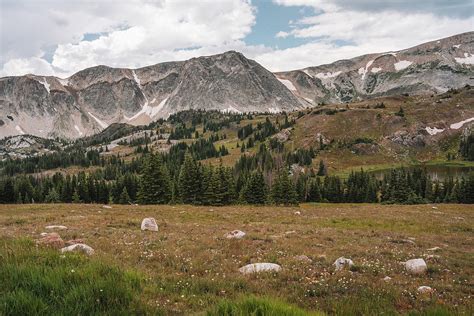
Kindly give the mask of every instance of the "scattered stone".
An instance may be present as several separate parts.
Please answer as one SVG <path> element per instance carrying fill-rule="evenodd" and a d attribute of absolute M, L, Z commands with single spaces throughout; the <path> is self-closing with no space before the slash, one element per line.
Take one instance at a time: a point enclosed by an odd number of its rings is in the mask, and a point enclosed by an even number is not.
<path fill-rule="evenodd" d="M 245 232 L 239 230 L 235 230 L 230 232 L 225 235 L 225 238 L 230 239 L 239 239 L 243 238 L 246 234 Z"/>
<path fill-rule="evenodd" d="M 295 259 L 302 262 L 308 263 L 312 263 L 314 261 L 307 256 L 305 255 L 298 255 L 294 257 L 296 258 Z"/>
<path fill-rule="evenodd" d="M 103 205 L 102 208 L 107 209 L 112 209 L 112 206 L 108 205 Z"/>
<path fill-rule="evenodd" d="M 437 259 L 440 259 L 440 256 L 438 255 L 425 255 L 427 254 L 424 255 L 427 261 L 431 261 L 435 262 L 439 260 Z"/>
<path fill-rule="evenodd" d="M 253 264 L 249 264 L 244 266 L 239 269 L 240 272 L 244 274 L 248 274 L 264 272 L 278 272 L 281 270 L 281 266 L 277 264 L 271 263 L 255 263 Z"/>
<path fill-rule="evenodd" d="M 46 233 L 46 235 L 42 235 L 43 237 L 38 240 L 37 239 L 37 244 L 59 249 L 60 248 L 64 247 L 64 242 L 61 237 L 57 233 L 53 232 L 54 233 Z"/>
<path fill-rule="evenodd" d="M 69 240 L 65 242 L 66 246 L 70 246 L 76 244 L 83 244 L 84 242 L 84 240 L 82 239 L 72 239 L 74 240 Z"/>
<path fill-rule="evenodd" d="M 462 217 L 457 216 L 459 217 L 454 217 L 454 219 L 459 220 L 466 220 Z"/>
<path fill-rule="evenodd" d="M 41 235 L 39 236 L 43 237 L 48 235 L 50 233 L 43 232 L 39 234 Z"/>
<path fill-rule="evenodd" d="M 354 266 L 353 260 L 342 257 L 339 257 L 334 263 L 334 265 L 336 269 L 336 271 L 338 271 L 345 268 L 346 267 L 350 268 L 350 267 Z"/>
<path fill-rule="evenodd" d="M 67 229 L 67 227 L 62 225 L 48 225 L 50 226 L 46 226 L 45 229 L 52 229 L 50 230 L 54 229 L 63 230 Z"/>
<path fill-rule="evenodd" d="M 295 210 L 294 215 L 301 215 L 301 212 L 300 211 L 296 211 Z"/>
<path fill-rule="evenodd" d="M 441 250 L 441 248 L 437 246 L 432 248 L 427 249 L 427 251 L 436 251 Z"/>
<path fill-rule="evenodd" d="M 431 208 L 437 210 L 439 208 L 435 206 L 434 206 Z"/>
<path fill-rule="evenodd" d="M 144 218 L 141 224 L 141 230 L 145 231 L 146 230 L 154 231 L 158 231 L 158 226 L 155 219 L 153 218 Z"/>
<path fill-rule="evenodd" d="M 87 255 L 93 255 L 95 251 L 94 250 L 94 249 L 89 246 L 85 244 L 80 243 L 78 244 L 74 244 L 70 246 L 65 247 L 60 250 L 62 252 L 60 253 L 71 252 L 79 252 L 83 253 Z"/>
<path fill-rule="evenodd" d="M 392 278 L 388 276 L 387 276 L 383 278 L 384 279 L 382 280 L 387 282 L 392 280 Z"/>
<path fill-rule="evenodd" d="M 420 286 L 419 288 L 418 286 L 417 292 L 421 294 L 430 294 L 434 292 L 434 291 L 431 287 L 427 286 Z"/>
<path fill-rule="evenodd" d="M 422 274 L 426 272 L 427 268 L 426 262 L 422 259 L 420 258 L 416 258 L 418 259 L 412 259 L 405 262 L 405 267 L 407 271 L 411 274 Z"/>

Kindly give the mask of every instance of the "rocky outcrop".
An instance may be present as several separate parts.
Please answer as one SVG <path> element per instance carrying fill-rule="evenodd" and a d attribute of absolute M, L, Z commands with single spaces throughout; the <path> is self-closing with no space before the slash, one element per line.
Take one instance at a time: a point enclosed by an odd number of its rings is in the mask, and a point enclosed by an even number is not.
<path fill-rule="evenodd" d="M 300 70 L 276 73 L 277 77 L 283 80 L 287 80 L 293 87 L 293 93 L 310 104 L 350 102 L 375 97 L 406 94 L 429 94 L 445 92 L 451 88 L 461 88 L 467 84 L 474 85 L 474 32 L 468 32 L 439 40 L 426 43 L 407 49 L 399 51 L 365 55 L 347 60 L 342 60 L 330 64 L 307 68 Z"/>
<path fill-rule="evenodd" d="M 28 134 L 44 137 L 52 137 L 77 138 L 94 134 L 114 123 L 126 123 L 134 125 L 144 125 L 179 111 L 193 109 L 219 110 L 229 112 L 272 112 L 289 111 L 304 107 L 300 100 L 270 72 L 256 62 L 248 59 L 238 52 L 231 51 L 218 55 L 195 58 L 187 61 L 163 63 L 138 69 L 122 69 L 100 66 L 85 69 L 66 79 L 31 75 L 0 78 L 0 137 L 13 135 Z"/>

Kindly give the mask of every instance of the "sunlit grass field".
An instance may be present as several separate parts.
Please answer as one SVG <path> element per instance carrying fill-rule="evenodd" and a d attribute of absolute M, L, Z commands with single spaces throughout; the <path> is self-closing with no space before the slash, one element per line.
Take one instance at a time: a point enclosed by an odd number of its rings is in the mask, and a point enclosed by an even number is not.
<path fill-rule="evenodd" d="M 92 315 L 96 314 L 187 315 L 393 315 L 401 314 L 420 315 L 469 315 L 473 314 L 474 276 L 474 213 L 470 205 L 436 205 L 397 206 L 358 204 L 305 204 L 298 207 L 271 207 L 231 206 L 227 207 L 161 206 L 113 206 L 108 210 L 101 205 L 60 204 L 56 205 L 0 205 L 0 315 Z M 92 256 L 59 252 L 35 243 L 47 225 L 66 225 L 67 230 L 57 230 L 63 240 L 80 239 L 96 250 Z M 271 262 L 282 266 L 281 272 L 243 275 L 237 270 L 244 265 L 258 262 Z M 424 258 L 428 266 L 427 274 L 419 276 L 408 275 L 401 262 L 415 258 Z M 356 265 L 351 269 L 335 272 L 333 261 L 342 256 L 352 259 Z M 159 227 L 159 232 L 140 231 L 140 223 L 144 217 L 155 217 Z M 237 228 L 248 234 L 241 240 L 227 240 L 224 235 Z M 420 295 L 416 289 L 423 284 L 435 289 L 431 295 Z M 300 260 L 303 254 L 312 260 Z M 388 281 L 382 280 L 387 276 L 392 278 Z M 440 247 L 435 251 L 427 249 Z"/>

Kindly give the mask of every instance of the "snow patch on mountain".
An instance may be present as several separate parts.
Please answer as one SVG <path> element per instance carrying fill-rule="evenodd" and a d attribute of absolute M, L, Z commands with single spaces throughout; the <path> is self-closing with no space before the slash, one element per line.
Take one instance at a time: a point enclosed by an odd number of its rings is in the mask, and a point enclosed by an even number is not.
<path fill-rule="evenodd" d="M 406 60 L 402 60 L 395 63 L 394 62 L 394 66 L 396 70 L 396 71 L 400 71 L 409 67 L 413 62 Z"/>
<path fill-rule="evenodd" d="M 456 45 L 451 46 L 454 48 L 460 48 L 461 44 L 458 44 Z"/>
<path fill-rule="evenodd" d="M 473 65 L 474 63 L 474 55 L 472 55 L 468 53 L 464 53 L 464 58 L 455 58 L 456 62 L 461 63 L 459 64 L 464 64 Z"/>
<path fill-rule="evenodd" d="M 365 68 L 362 67 L 358 69 L 358 72 L 361 76 L 362 74 L 362 80 L 364 80 L 368 70 L 372 64 L 373 64 L 374 60 L 370 60 L 366 65 Z"/>
<path fill-rule="evenodd" d="M 431 136 L 435 135 L 444 131 L 444 129 L 439 129 L 435 127 L 434 128 L 428 127 L 425 128 L 425 129 Z"/>
<path fill-rule="evenodd" d="M 381 71 L 382 69 L 383 68 L 373 67 L 371 70 L 372 73 L 377 73 Z"/>
<path fill-rule="evenodd" d="M 291 81 L 287 80 L 288 79 L 283 79 L 277 78 L 280 82 L 286 86 L 290 91 L 297 91 L 297 90 Z"/>
<path fill-rule="evenodd" d="M 222 110 L 221 112 L 226 113 L 236 113 L 238 114 L 243 113 L 241 111 L 230 105 L 227 108 Z"/>
<path fill-rule="evenodd" d="M 316 74 L 316 77 L 320 79 L 326 79 L 336 77 L 343 72 L 341 71 L 336 71 L 338 72 L 334 72 L 320 73 Z"/>
<path fill-rule="evenodd" d="M 453 129 L 458 129 L 462 127 L 463 125 L 472 121 L 474 121 L 474 117 L 467 119 L 450 125 L 450 128 Z"/>
<path fill-rule="evenodd" d="M 24 135 L 25 133 L 22 128 L 18 125 L 16 125 L 15 128 L 21 135 Z"/>
<path fill-rule="evenodd" d="M 77 125 L 74 125 L 74 127 L 78 133 L 79 136 L 83 136 L 83 132 L 81 131 Z"/>
<path fill-rule="evenodd" d="M 57 78 L 58 81 L 64 86 L 68 86 L 69 84 L 69 78 L 61 79 L 62 78 Z"/>
<path fill-rule="evenodd" d="M 91 113 L 92 112 L 87 112 L 101 127 L 105 129 L 106 128 L 108 127 L 108 123 L 107 125 L 106 123 L 102 121 Z"/>
<path fill-rule="evenodd" d="M 280 113 L 281 111 L 282 110 L 277 107 L 269 107 L 268 109 L 269 113 Z"/>
<path fill-rule="evenodd" d="M 50 93 L 50 85 L 47 81 L 45 77 L 43 77 L 42 80 L 36 80 L 44 86 L 48 93 Z"/>

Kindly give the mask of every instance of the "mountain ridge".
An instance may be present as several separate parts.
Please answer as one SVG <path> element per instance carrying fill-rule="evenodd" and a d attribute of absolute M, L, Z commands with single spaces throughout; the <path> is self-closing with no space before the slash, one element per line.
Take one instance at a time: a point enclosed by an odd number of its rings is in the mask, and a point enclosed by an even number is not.
<path fill-rule="evenodd" d="M 291 111 L 326 103 L 340 103 L 351 102 L 383 96 L 406 94 L 426 94 L 444 92 L 451 88 L 459 88 L 467 84 L 474 85 L 474 32 L 468 32 L 394 52 L 368 54 L 327 64 L 290 71 L 273 73 L 235 50 L 216 55 L 195 57 L 185 61 L 166 62 L 134 69 L 112 67 L 100 65 L 81 70 L 67 78 L 31 75 L 0 77 L 0 137 L 22 134 L 30 134 L 45 137 L 77 138 L 95 134 L 113 123 L 125 123 L 135 125 L 143 125 L 183 110 L 200 109 L 236 112 L 270 112 Z"/>

